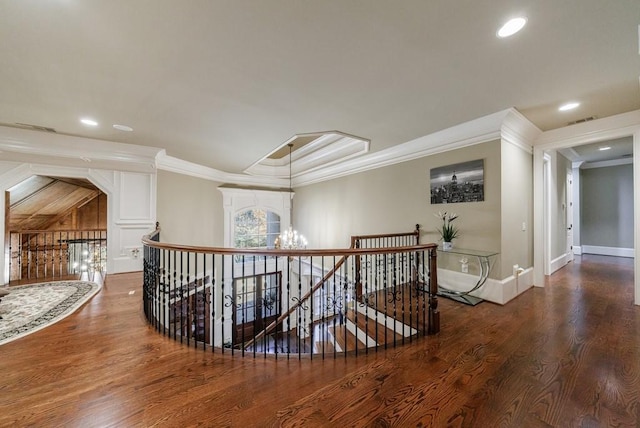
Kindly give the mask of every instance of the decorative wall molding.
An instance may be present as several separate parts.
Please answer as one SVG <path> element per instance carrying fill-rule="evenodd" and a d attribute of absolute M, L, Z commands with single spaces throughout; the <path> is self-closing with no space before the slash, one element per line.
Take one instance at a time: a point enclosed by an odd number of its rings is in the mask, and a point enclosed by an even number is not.
<path fill-rule="evenodd" d="M 12 168 L 0 175 L 0 191 L 5 191 L 28 178 L 35 175 L 70 177 L 88 179 L 107 195 L 107 273 L 117 273 L 131 271 L 137 271 L 142 269 L 142 258 L 122 251 L 126 247 L 140 247 L 140 237 L 152 229 L 155 224 L 156 210 L 156 186 L 155 173 L 149 173 L 91 169 L 84 167 L 73 167 L 61 165 L 52 165 L 29 163 L 14 163 Z M 9 279 L 9 263 L 6 255 L 0 261 L 0 284 L 6 284 Z M 146 178 L 136 181 L 137 186 L 120 186 L 123 175 L 126 181 L 129 176 Z M 0 216 L 0 238 L 4 237 L 4 216 Z M 122 212 L 130 212 L 137 213 L 134 218 L 120 218 Z M 0 211 L 4 211 L 4 197 L 0 201 Z M 141 203 L 147 206 L 141 207 Z"/>
<path fill-rule="evenodd" d="M 291 201 L 293 197 L 293 192 L 273 190 L 263 190 L 245 189 L 221 186 L 217 188 L 223 195 L 224 223 L 224 246 L 229 248 L 234 246 L 235 226 L 234 217 L 239 213 L 252 208 L 257 208 L 274 212 L 280 216 L 280 223 L 282 230 L 290 224 L 290 213 Z"/>
<path fill-rule="evenodd" d="M 304 135 L 318 138 L 298 148 L 294 148 L 291 158 L 291 169 L 293 177 L 339 164 L 363 155 L 369 152 L 370 141 L 362 138 L 336 131 L 323 132 Z M 251 175 L 284 178 L 289 178 L 289 156 L 284 156 L 279 159 L 273 159 L 268 157 L 300 136 L 296 135 L 262 159 L 247 168 L 244 172 Z"/>

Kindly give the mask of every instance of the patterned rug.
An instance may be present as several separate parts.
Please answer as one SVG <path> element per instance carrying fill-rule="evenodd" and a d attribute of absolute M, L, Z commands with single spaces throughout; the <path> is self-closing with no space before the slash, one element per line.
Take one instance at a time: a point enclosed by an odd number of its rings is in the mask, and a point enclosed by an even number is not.
<path fill-rule="evenodd" d="M 99 291 L 100 285 L 91 282 L 81 281 L 61 281 L 12 287 L 8 288 L 11 293 L 1 299 L 0 306 L 0 345 L 24 336 L 46 327 L 62 319 L 72 313 Z"/>

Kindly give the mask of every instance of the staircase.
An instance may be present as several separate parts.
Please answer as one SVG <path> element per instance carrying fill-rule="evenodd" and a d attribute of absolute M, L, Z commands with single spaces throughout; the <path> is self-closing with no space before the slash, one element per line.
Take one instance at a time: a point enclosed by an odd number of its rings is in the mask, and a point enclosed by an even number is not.
<path fill-rule="evenodd" d="M 338 316 L 325 322 L 316 324 L 313 334 L 314 340 L 313 353 L 325 353 L 358 351 L 376 347 L 385 347 L 403 342 L 418 333 L 416 329 L 370 307 L 358 305 L 355 310 L 349 309 L 343 317 Z"/>

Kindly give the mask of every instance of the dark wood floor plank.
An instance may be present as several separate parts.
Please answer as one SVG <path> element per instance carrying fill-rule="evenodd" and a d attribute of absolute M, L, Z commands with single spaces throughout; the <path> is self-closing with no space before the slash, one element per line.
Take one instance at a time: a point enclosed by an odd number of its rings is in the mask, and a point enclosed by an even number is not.
<path fill-rule="evenodd" d="M 545 289 L 531 289 L 503 307 L 486 302 L 473 307 L 440 298 L 441 332 L 435 336 L 414 338 L 403 347 L 370 349 L 367 354 L 296 360 L 235 356 L 190 348 L 159 334 L 147 325 L 141 312 L 141 274 L 109 275 L 101 292 L 76 312 L 53 326 L 0 347 L 0 426 L 159 426 L 284 426 L 299 427 L 352 426 L 551 427 L 637 427 L 640 420 L 640 308 L 633 305 L 633 266 L 628 259 L 584 256 L 551 276 Z"/>

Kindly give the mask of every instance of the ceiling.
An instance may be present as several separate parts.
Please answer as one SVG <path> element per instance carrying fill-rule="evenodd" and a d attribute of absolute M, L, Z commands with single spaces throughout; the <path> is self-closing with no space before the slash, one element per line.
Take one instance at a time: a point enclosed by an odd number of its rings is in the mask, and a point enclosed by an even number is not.
<path fill-rule="evenodd" d="M 38 176 L 32 176 L 9 189 L 10 199 L 10 216 L 9 227 L 11 231 L 38 230 L 45 230 L 62 220 L 75 208 L 80 208 L 100 195 L 100 191 L 87 180 L 81 179 Z"/>
<path fill-rule="evenodd" d="M 561 154 L 573 162 L 582 162 L 584 165 L 610 161 L 617 161 L 627 163 L 632 163 L 633 149 L 633 137 L 627 137 L 611 140 L 602 141 L 597 143 L 582 145 L 571 148 L 559 150 Z"/>
<path fill-rule="evenodd" d="M 362 138 L 373 153 L 513 106 L 542 130 L 555 129 L 588 117 L 604 117 L 640 109 L 638 25 L 640 21 L 638 0 L 527 0 L 494 0 L 485 3 L 476 0 L 318 1 L 119 0 L 0 0 L 0 124 L 11 126 L 37 125 L 59 133 L 166 149 L 167 155 L 231 173 L 241 173 L 265 159 L 297 134 L 309 134 L 333 130 Z M 496 38 L 497 27 L 516 14 L 528 17 L 527 27 L 509 39 Z M 575 111 L 559 112 L 558 107 L 569 100 L 582 103 Z M 79 122 L 82 117 L 94 118 L 99 126 L 87 127 Z M 113 129 L 113 123 L 132 127 L 132 133 Z"/>

